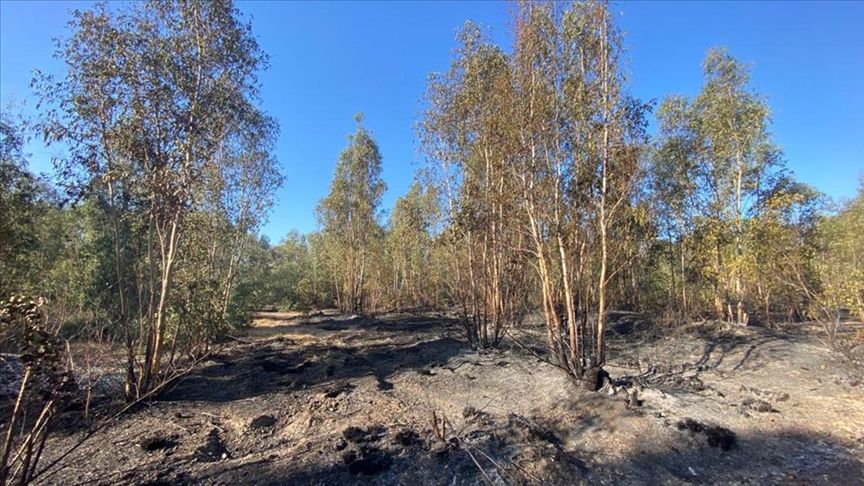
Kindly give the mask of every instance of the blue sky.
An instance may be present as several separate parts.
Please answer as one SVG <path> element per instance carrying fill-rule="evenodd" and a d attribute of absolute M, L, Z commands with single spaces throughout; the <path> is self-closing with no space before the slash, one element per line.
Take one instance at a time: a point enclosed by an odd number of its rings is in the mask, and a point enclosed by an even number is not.
<path fill-rule="evenodd" d="M 279 119 L 283 130 L 276 152 L 287 178 L 264 232 L 275 243 L 293 227 L 304 233 L 315 229 L 314 206 L 326 194 L 335 163 L 355 125 L 353 114 L 364 111 L 365 123 L 379 143 L 383 157 L 383 176 L 389 187 L 383 203 L 388 209 L 399 195 L 407 191 L 415 168 L 422 164 L 413 130 L 429 72 L 447 69 L 456 29 L 469 19 L 488 27 L 496 40 L 508 49 L 512 39 L 506 2 L 241 2 L 237 6 L 253 20 L 253 29 L 265 51 L 271 56 L 271 68 L 261 76 L 264 109 Z M 753 85 L 768 98 L 773 111 L 775 141 L 784 149 L 788 165 L 801 180 L 834 197 L 849 197 L 856 193 L 858 175 L 864 171 L 864 2 L 644 2 L 621 2 L 612 6 L 630 48 L 629 65 L 632 93 L 643 99 L 659 99 L 670 93 L 694 96 L 703 82 L 700 66 L 708 47 L 725 45 L 733 56 L 753 66 Z M 4 101 L 11 95 L 33 107 L 28 86 L 34 68 L 58 74 L 62 66 L 53 57 L 52 37 L 65 37 L 69 9 L 87 7 L 91 2 L 0 1 L 0 95 Z M 38 172 L 51 170 L 46 149 L 31 144 L 31 167 Z"/>

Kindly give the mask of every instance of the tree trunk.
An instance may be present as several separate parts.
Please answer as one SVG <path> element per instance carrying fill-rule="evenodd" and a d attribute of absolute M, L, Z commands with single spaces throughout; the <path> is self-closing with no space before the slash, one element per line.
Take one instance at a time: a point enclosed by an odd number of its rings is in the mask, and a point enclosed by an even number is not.
<path fill-rule="evenodd" d="M 142 383 L 143 387 L 142 394 L 151 390 L 158 380 L 160 369 L 163 342 L 166 330 L 166 321 L 173 276 L 174 265 L 179 247 L 179 214 L 175 214 L 171 225 L 166 248 L 164 241 L 164 235 L 161 239 L 162 268 L 159 299 L 155 314 L 155 320 L 152 326 L 150 338 L 151 343 L 149 361 L 145 362 L 146 371 Z"/>
<path fill-rule="evenodd" d="M 608 76 L 608 41 L 607 22 L 605 9 L 601 9 L 601 37 L 603 45 L 602 60 L 602 86 L 604 98 L 603 115 L 604 119 L 603 136 L 603 142 L 601 158 L 602 169 L 601 174 L 600 215 L 600 239 L 601 253 L 600 272 L 598 284 L 598 313 L 596 353 L 596 362 L 598 367 L 603 365 L 605 361 L 605 342 L 604 338 L 606 302 L 606 280 L 608 253 L 606 207 L 607 187 L 609 159 L 609 118 L 610 114 Z"/>
<path fill-rule="evenodd" d="M 584 369 L 581 374 L 577 379 L 579 387 L 586 391 L 595 392 L 603 385 L 603 382 L 608 375 L 602 368 L 601 366 L 595 365 Z"/>

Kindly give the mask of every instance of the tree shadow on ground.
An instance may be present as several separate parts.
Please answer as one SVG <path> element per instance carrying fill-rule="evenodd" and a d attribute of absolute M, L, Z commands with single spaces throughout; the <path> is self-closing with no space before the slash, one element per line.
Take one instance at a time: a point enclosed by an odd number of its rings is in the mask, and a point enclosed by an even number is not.
<path fill-rule="evenodd" d="M 313 342 L 294 342 L 291 332 L 285 332 L 281 338 L 236 346 L 214 356 L 207 364 L 184 379 L 176 386 L 159 397 L 159 401 L 174 401 L 230 402 L 267 394 L 321 386 L 332 386 L 365 376 L 376 376 L 381 390 L 391 386 L 386 380 L 395 373 L 407 370 L 422 370 L 442 365 L 455 356 L 469 352 L 471 348 L 464 343 L 447 336 L 448 331 L 458 324 L 454 321 L 439 318 L 409 317 L 390 322 L 368 318 L 330 319 L 319 323 L 289 327 L 298 333 L 319 332 L 328 333 Z"/>
<path fill-rule="evenodd" d="M 864 464 L 853 445 L 840 443 L 836 438 L 799 430 L 788 430 L 770 434 L 738 435 L 727 449 L 711 445 L 704 433 L 674 427 L 663 439 L 639 445 L 633 450 L 611 455 L 590 455 L 575 444 L 592 433 L 593 424 L 603 418 L 587 416 L 586 426 L 577 430 L 553 421 L 510 415 L 488 429 L 450 440 L 447 447 L 429 438 L 407 445 L 381 442 L 365 451 L 338 453 L 310 450 L 295 456 L 273 456 L 267 459 L 237 465 L 215 464 L 207 470 L 155 478 L 150 484 L 227 484 L 300 485 L 361 484 L 365 485 L 408 484 L 448 485 L 453 484 L 547 484 L 551 485 L 606 484 L 640 485 L 675 484 L 864 484 Z M 378 462 L 368 470 L 350 466 L 359 457 L 369 456 L 372 450 Z"/>
<path fill-rule="evenodd" d="M 719 370 L 733 372 L 748 368 L 752 369 L 773 362 L 781 361 L 789 357 L 788 345 L 808 343 L 811 336 L 793 334 L 782 331 L 753 326 L 738 329 L 721 323 L 706 322 L 677 328 L 656 324 L 633 313 L 628 313 L 621 318 L 612 318 L 607 341 L 609 348 L 610 364 L 640 370 L 618 377 L 625 384 L 636 382 L 655 385 L 673 383 L 671 389 L 681 391 L 700 391 L 699 376 L 704 372 Z M 684 386 L 675 387 L 676 383 Z"/>
<path fill-rule="evenodd" d="M 728 324 L 708 321 L 678 326 L 660 323 L 643 313 L 613 310 L 607 313 L 605 337 L 606 335 L 607 353 L 610 361 L 625 359 L 624 365 L 631 364 L 628 355 L 638 355 L 640 350 L 649 349 L 667 340 L 687 336 L 682 342 L 692 342 L 694 338 L 704 343 L 699 356 L 685 364 L 685 368 L 717 369 L 727 363 L 730 358 L 737 357 L 733 370 L 748 366 L 759 354 L 759 349 L 769 344 L 780 342 L 808 341 L 809 335 L 796 335 L 780 330 L 773 330 L 758 326 L 732 327 Z M 531 351 L 542 356 L 546 354 L 544 337 L 545 327 L 536 324 L 532 326 L 523 326 L 522 331 L 529 331 L 530 339 L 522 340 L 520 335 L 520 343 Z M 772 360 L 785 356 L 771 356 Z M 738 356 L 742 348 L 746 350 Z"/>
<path fill-rule="evenodd" d="M 685 430 L 678 431 L 680 438 L 678 442 L 662 444 L 659 450 L 638 452 L 618 461 L 604 465 L 604 469 L 621 479 L 619 484 L 816 484 L 864 484 L 864 464 L 852 449 L 829 436 L 797 430 L 792 430 L 771 434 L 758 434 L 738 436 L 728 452 L 709 445 L 703 434 Z"/>

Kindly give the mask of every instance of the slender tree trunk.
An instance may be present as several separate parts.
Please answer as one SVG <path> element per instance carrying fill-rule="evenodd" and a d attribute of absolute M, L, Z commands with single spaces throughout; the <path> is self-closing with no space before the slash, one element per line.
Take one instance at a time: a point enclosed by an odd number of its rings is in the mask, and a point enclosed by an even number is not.
<path fill-rule="evenodd" d="M 127 402 L 137 397 L 134 344 L 130 327 L 128 307 L 124 282 L 124 269 L 121 245 L 121 234 L 115 202 L 113 183 L 107 184 L 111 225 L 113 234 L 113 241 L 115 276 L 118 292 L 118 300 L 120 308 L 120 325 L 124 332 L 124 343 L 126 350 L 126 375 L 124 387 L 124 392 Z"/>
<path fill-rule="evenodd" d="M 605 361 L 605 343 L 604 339 L 606 300 L 606 280 L 608 253 L 606 209 L 607 186 L 609 159 L 609 132 L 610 100 L 608 74 L 608 31 L 605 8 L 600 10 L 601 18 L 602 66 L 602 87 L 604 99 L 603 104 L 603 142 L 601 158 L 602 167 L 601 174 L 601 187 L 599 215 L 600 221 L 600 239 L 601 253 L 600 272 L 598 286 L 598 310 L 596 362 L 596 366 L 602 366 Z"/>
<path fill-rule="evenodd" d="M 230 257 L 229 264 L 224 283 L 224 289 L 221 302 L 221 317 L 224 319 L 227 315 L 234 283 L 236 279 L 241 259 L 245 250 L 246 243 L 248 240 L 245 225 L 238 225 L 232 252 Z"/>
<path fill-rule="evenodd" d="M 164 233 L 160 239 L 162 263 L 160 290 L 158 303 L 156 308 L 155 319 L 151 333 L 151 351 L 149 361 L 145 363 L 146 373 L 143 382 L 144 388 L 143 392 L 149 391 L 155 385 L 159 375 L 163 343 L 166 330 L 166 321 L 175 263 L 180 240 L 179 225 L 179 214 L 175 214 L 170 225 L 170 231 L 166 247 Z"/>
<path fill-rule="evenodd" d="M 365 287 L 364 283 L 365 279 L 366 263 L 365 244 L 361 251 L 361 261 L 358 279 L 356 283 L 357 287 L 356 291 L 358 296 L 358 300 L 357 306 L 359 314 L 364 314 L 367 310 L 365 307 Z"/>
<path fill-rule="evenodd" d="M 740 145 L 736 137 L 735 141 L 736 149 L 736 159 L 737 171 L 735 183 L 736 197 L 736 217 L 735 246 L 736 256 L 734 280 L 736 296 L 736 322 L 739 324 L 746 324 L 743 309 L 743 293 L 741 273 L 741 269 L 743 254 L 741 237 L 743 229 L 742 222 L 742 190 L 743 168 L 742 155 L 740 151 Z"/>
<path fill-rule="evenodd" d="M 668 295 L 670 304 L 674 303 L 674 299 L 677 294 L 676 275 L 676 270 L 677 264 L 675 256 L 675 250 L 671 230 L 667 233 L 669 245 L 668 252 L 670 270 L 671 284 Z"/>
<path fill-rule="evenodd" d="M 16 425 L 22 413 L 22 409 L 26 393 L 27 387 L 32 374 L 32 366 L 27 366 L 21 382 L 18 395 L 10 418 L 0 453 L 0 484 L 6 484 L 10 467 L 8 463 L 10 454 L 13 447 L 13 437 L 17 430 Z"/>
<path fill-rule="evenodd" d="M 683 315 L 687 316 L 688 312 L 688 306 L 686 288 L 687 279 L 686 278 L 685 253 L 685 249 L 682 241 L 680 244 L 680 258 L 681 280 L 681 289 L 682 305 Z"/>
<path fill-rule="evenodd" d="M 717 236 L 715 247 L 715 262 L 714 260 L 715 274 L 714 291 L 715 307 L 718 319 L 723 319 L 725 315 L 723 300 L 721 293 L 721 282 L 723 278 L 721 244 L 719 238 Z M 723 282 L 723 287 L 726 287 L 727 283 Z"/>

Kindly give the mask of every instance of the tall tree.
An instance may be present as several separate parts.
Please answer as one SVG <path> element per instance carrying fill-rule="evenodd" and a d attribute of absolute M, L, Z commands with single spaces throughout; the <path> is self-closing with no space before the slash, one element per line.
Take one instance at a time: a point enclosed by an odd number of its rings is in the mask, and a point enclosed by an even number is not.
<path fill-rule="evenodd" d="M 814 257 L 814 265 L 819 277 L 820 287 L 812 302 L 811 317 L 822 319 L 838 320 L 841 309 L 847 309 L 851 315 L 864 321 L 864 239 L 860 238 L 864 231 L 864 176 L 861 176 L 858 192 L 855 197 L 843 203 L 835 215 L 827 217 L 820 221 L 818 241 L 819 251 Z"/>
<path fill-rule="evenodd" d="M 722 49 L 710 49 L 703 65 L 705 80 L 701 93 L 691 102 L 681 97 L 670 97 L 663 102 L 659 111 L 659 119 L 661 127 L 658 171 L 667 174 L 670 182 L 664 189 L 664 200 L 679 220 L 686 218 L 696 226 L 694 230 L 711 241 L 713 256 L 712 260 L 715 312 L 739 323 L 747 323 L 747 313 L 744 305 L 747 298 L 744 269 L 748 249 L 746 245 L 749 220 L 760 206 L 758 201 L 776 183 L 783 165 L 781 152 L 773 143 L 768 129 L 770 111 L 764 99 L 756 94 L 749 85 L 749 70 Z"/>
<path fill-rule="evenodd" d="M 65 62 L 68 74 L 59 82 L 43 77 L 35 81 L 50 108 L 44 128 L 48 142 L 61 141 L 71 148 L 71 158 L 58 161 L 64 174 L 76 182 L 74 188 L 84 192 L 99 191 L 107 201 L 114 231 L 116 272 L 121 324 L 130 329 L 134 298 L 146 322 L 145 354 L 137 389 L 142 394 L 158 382 L 174 277 L 182 243 L 186 218 L 200 197 L 207 168 L 220 163 L 217 152 L 231 130 L 256 121 L 257 72 L 266 66 L 267 59 L 231 1 L 151 1 L 110 9 L 102 3 L 87 11 L 76 11 L 70 23 L 73 35 L 61 45 L 57 55 Z M 140 213 L 145 233 L 146 290 L 132 293 L 126 275 L 132 266 L 123 250 L 125 217 Z M 133 345 L 129 339 L 129 379 L 133 381 Z"/>
<path fill-rule="evenodd" d="M 429 285 L 429 265 L 432 248 L 432 229 L 434 205 L 438 203 L 433 191 L 428 188 L 425 192 L 419 182 L 415 182 L 410 188 L 407 194 L 398 198 L 390 215 L 387 236 L 387 245 L 393 270 L 392 275 L 393 282 L 392 293 L 396 307 L 401 308 L 407 304 L 412 306 L 429 305 L 435 290 Z"/>
<path fill-rule="evenodd" d="M 514 169 L 521 188 L 523 213 L 541 286 L 548 345 L 556 363 L 589 388 L 596 388 L 605 357 L 605 324 L 610 282 L 619 277 L 634 252 L 627 247 L 640 171 L 639 157 L 645 141 L 645 106 L 630 98 L 625 92 L 626 82 L 622 69 L 622 36 L 613 23 L 606 2 L 581 2 L 566 6 L 522 2 L 517 13 L 517 41 L 514 55 L 519 109 L 518 121 L 521 156 Z"/>
<path fill-rule="evenodd" d="M 35 220 L 38 216 L 38 201 L 43 190 L 35 177 L 28 171 L 26 158 L 23 152 L 24 140 L 19 126 L 5 112 L 0 115 L 0 243 L 0 299 L 8 298 L 13 292 L 22 292 L 30 265 L 30 253 L 36 246 Z"/>
<path fill-rule="evenodd" d="M 461 44 L 447 74 L 432 76 L 427 93 L 428 107 L 419 130 L 449 210 L 448 229 L 453 246 L 454 295 L 460 295 L 464 314 L 481 325 L 467 326 L 485 332 L 484 321 L 491 322 L 496 341 L 502 324 L 518 322 L 528 283 L 522 270 L 530 263 L 538 270 L 549 347 L 558 364 L 594 388 L 605 358 L 604 326 L 610 288 L 638 247 L 628 236 L 636 223 L 635 202 L 641 169 L 639 159 L 645 140 L 645 107 L 626 95 L 621 60 L 621 34 L 614 26 L 605 3 L 576 3 L 566 6 L 555 3 L 520 2 L 516 14 L 516 46 L 511 56 L 492 44 L 470 23 L 460 35 Z"/>
<path fill-rule="evenodd" d="M 321 200 L 316 210 L 320 224 L 327 238 L 332 241 L 339 256 L 333 255 L 332 265 L 342 265 L 345 270 L 334 272 L 334 276 L 341 276 L 341 281 L 337 283 L 337 300 L 342 310 L 361 314 L 368 310 L 366 283 L 370 250 L 374 239 L 380 238 L 382 230 L 379 222 L 381 198 L 387 187 L 381 178 L 381 155 L 377 144 L 362 124 L 363 116 L 359 113 L 355 118 L 357 125 L 356 132 L 348 137 L 348 147 L 340 154 L 328 196 Z"/>
<path fill-rule="evenodd" d="M 748 223 L 745 245 L 747 249 L 742 272 L 748 286 L 754 290 L 750 305 L 757 313 L 757 319 L 765 325 L 777 321 L 775 315 L 781 315 L 787 321 L 802 317 L 807 310 L 808 292 L 816 288 L 817 275 L 813 266 L 813 257 L 818 253 L 818 228 L 824 204 L 823 196 L 812 188 L 784 176 L 762 197 L 756 212 Z"/>
<path fill-rule="evenodd" d="M 513 189 L 509 168 L 516 151 L 515 132 L 512 128 L 513 110 L 513 81 L 510 60 L 503 50 L 493 44 L 474 23 L 468 22 L 459 34 L 460 47 L 456 51 L 448 72 L 433 75 L 426 93 L 427 110 L 418 130 L 437 185 L 436 189 L 446 206 L 442 212 L 447 218 L 451 265 L 450 292 L 461 308 L 468 338 L 472 345 L 481 347 L 496 346 L 502 338 L 507 327 L 521 321 L 527 295 L 526 262 L 522 254 L 524 234 L 513 215 L 518 209 L 517 193 Z"/>

